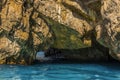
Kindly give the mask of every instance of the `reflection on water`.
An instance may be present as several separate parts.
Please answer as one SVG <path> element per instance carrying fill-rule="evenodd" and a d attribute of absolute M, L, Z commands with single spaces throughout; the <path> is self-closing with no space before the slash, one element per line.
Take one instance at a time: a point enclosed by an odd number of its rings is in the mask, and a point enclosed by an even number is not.
<path fill-rule="evenodd" d="M 28 66 L 16 65 L 0 65 L 0 80 L 120 80 L 120 65 L 118 63 L 112 64 L 108 63 L 110 64 L 40 64 Z"/>

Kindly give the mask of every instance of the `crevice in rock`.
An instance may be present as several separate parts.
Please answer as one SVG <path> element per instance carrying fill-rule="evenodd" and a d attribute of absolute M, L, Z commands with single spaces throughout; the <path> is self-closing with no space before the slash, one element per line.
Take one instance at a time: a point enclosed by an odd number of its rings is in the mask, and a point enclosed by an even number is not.
<path fill-rule="evenodd" d="M 63 2 L 62 4 L 67 8 L 71 10 L 72 12 L 77 14 L 81 16 L 81 17 L 89 22 L 92 21 L 94 21 L 92 17 L 87 14 L 83 12 L 77 8 L 73 6 Z"/>

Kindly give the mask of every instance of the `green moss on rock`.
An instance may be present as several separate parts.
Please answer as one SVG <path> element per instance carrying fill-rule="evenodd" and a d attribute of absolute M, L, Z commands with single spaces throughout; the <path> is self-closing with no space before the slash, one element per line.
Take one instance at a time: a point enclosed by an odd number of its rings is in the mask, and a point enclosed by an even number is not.
<path fill-rule="evenodd" d="M 54 39 L 54 45 L 53 43 L 52 47 L 62 49 L 76 49 L 88 47 L 88 45 L 84 44 L 84 43 L 81 38 L 83 37 L 76 31 L 77 30 L 72 29 L 68 26 L 58 23 L 60 22 L 55 21 L 48 17 L 40 13 L 39 16 L 40 17 L 46 22 L 51 29 L 53 33 L 54 37 L 55 41 Z"/>

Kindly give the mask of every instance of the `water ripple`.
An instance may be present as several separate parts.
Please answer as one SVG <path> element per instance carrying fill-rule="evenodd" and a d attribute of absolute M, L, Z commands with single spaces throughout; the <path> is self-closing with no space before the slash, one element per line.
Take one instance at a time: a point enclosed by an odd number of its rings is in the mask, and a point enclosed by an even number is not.
<path fill-rule="evenodd" d="M 120 64 L 114 64 L 116 65 L 110 64 L 105 65 L 107 64 L 40 64 L 38 65 L 27 66 L 15 65 L 0 65 L 0 80 L 68 80 L 66 79 L 71 80 L 120 80 Z"/>

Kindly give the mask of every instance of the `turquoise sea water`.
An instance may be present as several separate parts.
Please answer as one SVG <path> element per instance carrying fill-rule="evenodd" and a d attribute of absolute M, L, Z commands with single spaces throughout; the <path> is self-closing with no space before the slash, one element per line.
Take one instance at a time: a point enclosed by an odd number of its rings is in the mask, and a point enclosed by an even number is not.
<path fill-rule="evenodd" d="M 45 63 L 47 64 L 38 64 L 29 66 L 17 65 L 0 65 L 0 80 L 120 80 L 120 64 L 118 63 L 110 64 L 112 63 L 106 64 L 95 64 L 91 63 L 91 64 L 86 63 L 78 64 L 68 64 L 64 63 L 63 65 L 63 63 L 59 64 L 51 64 Z"/>

